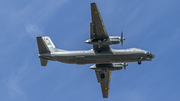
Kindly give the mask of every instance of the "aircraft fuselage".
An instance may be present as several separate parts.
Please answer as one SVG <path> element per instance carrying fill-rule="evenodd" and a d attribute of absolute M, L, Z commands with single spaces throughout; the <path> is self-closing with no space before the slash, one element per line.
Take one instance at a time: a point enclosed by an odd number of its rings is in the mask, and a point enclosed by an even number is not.
<path fill-rule="evenodd" d="M 139 60 L 142 61 L 151 61 L 151 60 L 154 56 L 155 55 L 147 51 L 135 48 L 131 48 L 129 49 L 117 49 L 119 50 L 113 49 L 109 50 L 100 52 L 100 53 L 93 51 L 95 50 L 78 51 L 69 51 L 61 52 L 43 53 L 39 54 L 39 57 L 42 58 L 55 61 L 66 63 L 73 64 L 98 64 L 103 63 L 103 64 L 107 63 L 111 63 L 128 62 L 138 62 Z"/>

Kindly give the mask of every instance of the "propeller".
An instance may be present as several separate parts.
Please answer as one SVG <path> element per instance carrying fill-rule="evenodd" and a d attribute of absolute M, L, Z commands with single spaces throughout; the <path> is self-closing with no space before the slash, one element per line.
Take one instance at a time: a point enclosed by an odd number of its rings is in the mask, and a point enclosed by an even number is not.
<path fill-rule="evenodd" d="M 126 71 L 126 66 L 128 66 L 128 64 L 124 63 L 124 71 Z"/>
<path fill-rule="evenodd" d="M 123 46 L 123 41 L 126 39 L 124 38 L 123 37 L 123 31 L 121 31 L 121 37 L 120 40 L 122 48 Z"/>

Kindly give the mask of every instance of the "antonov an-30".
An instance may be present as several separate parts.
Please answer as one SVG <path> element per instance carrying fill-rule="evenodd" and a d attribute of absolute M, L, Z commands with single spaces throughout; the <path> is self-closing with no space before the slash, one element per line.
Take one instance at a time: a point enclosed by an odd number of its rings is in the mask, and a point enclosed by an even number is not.
<path fill-rule="evenodd" d="M 46 66 L 48 62 L 48 60 L 56 61 L 71 64 L 95 64 L 90 67 L 90 69 L 96 70 L 95 71 L 97 78 L 98 84 L 100 81 L 102 92 L 103 98 L 108 98 L 109 92 L 111 75 L 111 71 L 124 69 L 125 70 L 127 65 L 126 63 L 132 62 L 136 62 L 140 65 L 142 61 L 150 61 L 156 56 L 152 53 L 138 48 L 122 49 L 114 49 L 110 48 L 110 45 L 117 44 L 121 43 L 122 44 L 125 39 L 123 38 L 123 34 L 121 31 L 121 37 L 115 36 L 108 36 L 106 29 L 98 9 L 96 3 L 91 3 L 91 9 L 92 21 L 90 24 L 90 39 L 86 41 L 85 42 L 85 43 L 93 45 L 93 49 L 89 50 L 77 51 L 68 51 L 60 49 L 57 49 L 51 40 L 48 36 L 41 37 L 37 37 L 37 41 L 39 52 L 39 57 L 41 62 L 41 66 Z"/>

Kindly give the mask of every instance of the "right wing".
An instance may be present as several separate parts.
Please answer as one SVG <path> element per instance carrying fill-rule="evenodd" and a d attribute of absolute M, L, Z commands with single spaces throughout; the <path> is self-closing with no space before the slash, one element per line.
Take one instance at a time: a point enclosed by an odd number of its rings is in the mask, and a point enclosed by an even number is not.
<path fill-rule="evenodd" d="M 103 96 L 103 98 L 108 98 L 110 85 L 111 75 L 111 71 L 107 70 L 102 70 L 98 71 L 100 70 L 95 70 L 98 82 L 99 83 L 100 82 L 101 83 L 101 87 Z M 104 79 L 101 79 L 101 74 L 103 73 L 105 77 Z"/>
<path fill-rule="evenodd" d="M 91 8 L 92 22 L 90 24 L 90 32 L 91 36 L 90 34 L 91 39 L 92 39 L 103 41 L 104 39 L 108 39 L 109 37 L 104 24 L 99 11 L 97 6 L 96 3 L 91 3 Z M 109 45 L 104 45 L 100 47 L 102 48 L 100 49 L 110 49 Z M 93 49 L 96 50 L 98 47 L 98 45 L 93 45 Z"/>

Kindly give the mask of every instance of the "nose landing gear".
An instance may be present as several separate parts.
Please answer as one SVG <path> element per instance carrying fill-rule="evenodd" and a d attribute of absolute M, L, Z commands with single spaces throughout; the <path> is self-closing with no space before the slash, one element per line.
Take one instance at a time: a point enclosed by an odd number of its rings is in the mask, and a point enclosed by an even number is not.
<path fill-rule="evenodd" d="M 141 63 L 141 61 L 143 57 L 141 57 L 138 61 L 139 66 Z"/>

